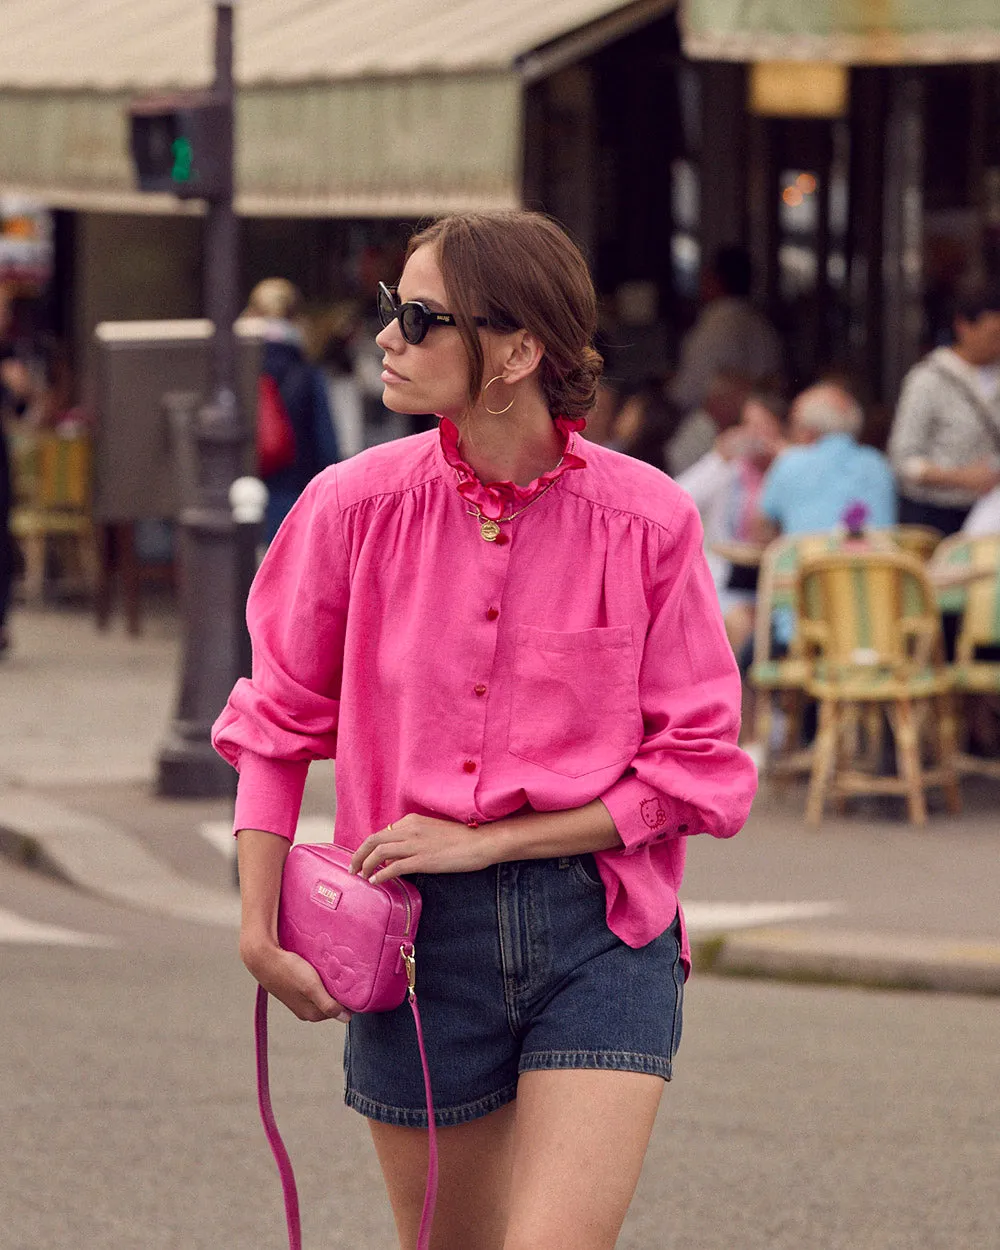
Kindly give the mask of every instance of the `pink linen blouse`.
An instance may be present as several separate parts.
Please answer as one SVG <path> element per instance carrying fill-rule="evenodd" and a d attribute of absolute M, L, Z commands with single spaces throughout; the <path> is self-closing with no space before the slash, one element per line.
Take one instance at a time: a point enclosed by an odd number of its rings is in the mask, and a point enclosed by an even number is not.
<path fill-rule="evenodd" d="M 320 473 L 301 496 L 269 548 L 250 593 L 247 616 L 253 641 L 253 676 L 237 683 L 212 732 L 216 749 L 240 771 L 234 829 L 254 828 L 293 838 L 309 761 L 336 757 L 336 841 L 352 850 L 369 834 L 412 812 L 464 822 L 472 829 L 520 812 L 572 809 L 601 798 L 615 823 L 624 848 L 596 853 L 610 929 L 631 946 L 642 946 L 675 920 L 688 834 L 731 836 L 743 826 L 757 785 L 754 765 L 738 747 L 740 683 L 703 553 L 699 517 L 688 495 L 655 468 L 578 438 L 579 423 L 558 418 L 567 445 L 558 468 L 527 486 L 480 482 L 460 456 L 457 429 L 445 418 L 438 430 L 375 447 Z M 491 542 L 484 541 L 474 511 L 496 518 L 531 504 Z"/>

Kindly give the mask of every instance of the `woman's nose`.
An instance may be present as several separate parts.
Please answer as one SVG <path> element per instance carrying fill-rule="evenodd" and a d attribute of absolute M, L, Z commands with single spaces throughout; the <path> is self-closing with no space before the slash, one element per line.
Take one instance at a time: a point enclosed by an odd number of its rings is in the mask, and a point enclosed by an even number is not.
<path fill-rule="evenodd" d="M 394 318 L 387 326 L 381 329 L 375 340 L 377 345 L 385 350 L 397 351 L 401 350 L 403 341 L 399 328 L 398 318 Z"/>

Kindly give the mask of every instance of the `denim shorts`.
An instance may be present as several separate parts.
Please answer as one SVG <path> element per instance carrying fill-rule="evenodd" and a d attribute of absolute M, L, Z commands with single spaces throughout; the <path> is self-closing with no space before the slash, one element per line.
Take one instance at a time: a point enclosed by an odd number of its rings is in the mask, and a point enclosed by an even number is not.
<path fill-rule="evenodd" d="M 438 1126 L 460 1124 L 488 1114 L 516 1098 L 518 1075 L 529 1070 L 578 1068 L 635 1071 L 669 1079 L 681 1032 L 684 971 L 680 958 L 680 921 L 644 947 L 632 949 L 609 930 L 605 917 L 605 892 L 592 856 L 516 861 L 465 874 L 418 874 L 411 877 L 424 899 L 417 938 L 417 989 Z M 345 1054 L 345 1102 L 368 1118 L 395 1125 L 426 1127 L 428 1122 L 415 1028 L 408 1003 L 392 1011 L 354 1016 L 348 1027 Z"/>

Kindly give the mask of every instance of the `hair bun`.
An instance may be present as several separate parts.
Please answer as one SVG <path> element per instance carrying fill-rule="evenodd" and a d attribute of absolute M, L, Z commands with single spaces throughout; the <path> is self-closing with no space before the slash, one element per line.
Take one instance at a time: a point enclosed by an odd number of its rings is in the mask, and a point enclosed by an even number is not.
<path fill-rule="evenodd" d="M 548 355 L 543 362 L 542 373 L 542 384 L 550 410 L 553 414 L 576 418 L 585 417 L 595 404 L 599 380 L 603 369 L 603 357 L 591 346 L 584 346 L 580 351 L 578 361 L 560 375 Z"/>

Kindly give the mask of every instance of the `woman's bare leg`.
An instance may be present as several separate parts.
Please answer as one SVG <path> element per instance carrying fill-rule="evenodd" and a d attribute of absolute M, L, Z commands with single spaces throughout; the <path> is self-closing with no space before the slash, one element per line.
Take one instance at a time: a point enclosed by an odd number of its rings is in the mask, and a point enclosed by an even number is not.
<path fill-rule="evenodd" d="M 431 1250 L 502 1250 L 506 1224 L 516 1105 L 511 1103 L 491 1114 L 463 1125 L 438 1129 L 439 1187 Z M 429 1135 L 425 1130 L 394 1126 L 368 1121 L 400 1237 L 401 1250 L 413 1250 L 416 1244 L 425 1190 Z"/>
<path fill-rule="evenodd" d="M 519 1081 L 508 1225 L 502 1250 L 613 1250 L 638 1180 L 665 1082 L 661 1078 L 638 1073 L 597 1070 L 550 1070 L 526 1072 Z"/>

